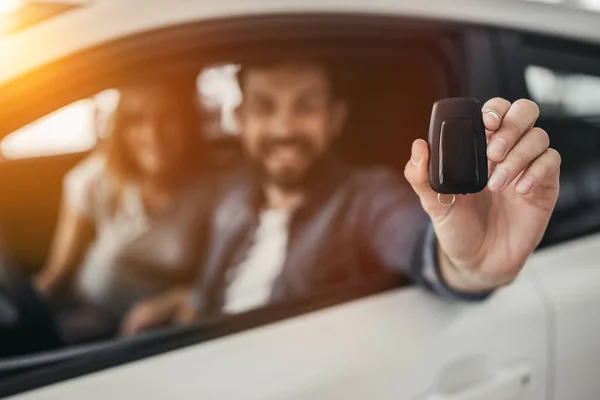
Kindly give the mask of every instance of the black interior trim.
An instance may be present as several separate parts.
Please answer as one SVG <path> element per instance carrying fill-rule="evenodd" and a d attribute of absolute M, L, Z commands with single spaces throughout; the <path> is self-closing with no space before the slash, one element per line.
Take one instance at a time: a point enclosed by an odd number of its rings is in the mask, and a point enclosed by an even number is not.
<path fill-rule="evenodd" d="M 563 53 L 554 49 L 531 48 L 527 50 L 527 54 L 526 65 L 536 65 L 567 73 L 577 73 L 595 76 L 600 76 L 600 57 L 593 57 L 588 54 L 570 53 Z"/>
<path fill-rule="evenodd" d="M 498 64 L 502 66 L 500 70 L 501 78 L 502 96 L 512 102 L 522 98 L 528 97 L 524 71 L 525 71 L 525 56 L 521 39 L 521 35 L 513 31 L 498 32 L 495 43 L 497 50 L 496 52 Z"/>
<path fill-rule="evenodd" d="M 539 59 L 547 66 L 551 68 L 564 69 L 568 72 L 576 70 L 582 73 L 589 73 L 593 75 L 598 75 L 598 60 L 600 60 L 600 46 L 573 40 L 549 37 L 531 34 L 523 34 L 521 36 L 525 54 L 530 62 Z"/>

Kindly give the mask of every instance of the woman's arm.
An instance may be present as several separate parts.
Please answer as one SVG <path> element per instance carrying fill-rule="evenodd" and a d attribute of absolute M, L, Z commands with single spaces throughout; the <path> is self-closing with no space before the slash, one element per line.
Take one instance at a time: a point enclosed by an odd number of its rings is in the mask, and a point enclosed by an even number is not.
<path fill-rule="evenodd" d="M 38 289 L 47 296 L 51 296 L 56 290 L 79 266 L 87 248 L 94 239 L 94 225 L 92 220 L 74 211 L 67 203 L 63 201 L 56 230 L 50 252 L 49 258 L 47 263 L 40 273 L 35 277 L 35 284 Z"/>

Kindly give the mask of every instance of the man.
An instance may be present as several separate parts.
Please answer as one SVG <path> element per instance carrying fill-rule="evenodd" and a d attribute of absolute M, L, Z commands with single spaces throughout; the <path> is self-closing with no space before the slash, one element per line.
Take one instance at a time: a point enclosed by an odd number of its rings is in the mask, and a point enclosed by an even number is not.
<path fill-rule="evenodd" d="M 559 154 L 548 147 L 548 136 L 543 130 L 533 127 L 538 116 L 537 105 L 525 99 L 511 104 L 503 99 L 493 99 L 485 104 L 483 117 L 490 136 L 488 152 L 492 173 L 487 190 L 475 195 L 461 196 L 451 208 L 440 205 L 428 182 L 428 146 L 422 139 L 413 143 L 411 160 L 406 164 L 405 175 L 431 220 L 435 234 L 424 238 L 426 223 L 407 190 L 389 172 L 352 170 L 330 154 L 329 147 L 342 130 L 346 114 L 346 105 L 336 94 L 328 70 L 320 63 L 283 61 L 243 67 L 239 76 L 244 100 L 238 111 L 242 144 L 253 170 L 226 184 L 221 204 L 217 207 L 212 234 L 213 241 L 200 283 L 191 304 L 199 314 L 232 313 L 259 307 L 270 302 L 294 298 L 326 290 L 331 284 L 351 284 L 383 270 L 417 267 L 408 273 L 441 294 L 466 299 L 483 299 L 491 290 L 512 281 L 541 239 L 558 195 Z"/>
<path fill-rule="evenodd" d="M 529 100 L 520 100 L 512 104 L 501 98 L 490 99 L 483 107 L 483 117 L 489 138 L 488 155 L 491 174 L 487 189 L 477 194 L 459 197 L 451 207 L 443 207 L 428 183 L 428 145 L 421 139 L 415 141 L 404 174 L 420 201 L 388 170 L 353 170 L 330 153 L 330 146 L 343 129 L 347 105 L 337 96 L 329 70 L 317 61 L 284 61 L 244 66 L 238 75 L 244 101 L 237 110 L 242 144 L 251 167 L 221 182 L 221 200 L 214 213 L 209 252 L 198 283 L 179 319 L 245 311 L 271 303 L 325 292 L 336 286 L 358 284 L 387 270 L 402 271 L 440 295 L 463 300 L 482 300 L 494 289 L 513 280 L 541 239 L 558 196 L 560 155 L 549 147 L 549 138 L 543 130 L 534 127 L 538 114 L 538 107 Z"/>

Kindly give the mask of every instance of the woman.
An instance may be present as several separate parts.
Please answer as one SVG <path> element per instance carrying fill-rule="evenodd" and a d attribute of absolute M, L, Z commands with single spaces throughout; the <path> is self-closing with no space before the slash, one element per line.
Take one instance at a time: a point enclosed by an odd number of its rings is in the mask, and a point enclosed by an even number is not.
<path fill-rule="evenodd" d="M 203 151 L 192 83 L 184 87 L 171 83 L 122 88 L 107 141 L 94 153 L 69 172 L 65 177 L 62 209 L 48 264 L 36 278 L 36 287 L 49 298 L 56 298 L 67 282 L 72 281 L 68 311 L 58 311 L 58 325 L 67 342 L 86 340 L 93 336 L 115 333 L 120 329 L 123 334 L 130 335 L 154 325 L 168 323 L 188 284 L 193 280 L 197 271 L 197 249 L 202 247 L 202 228 L 209 206 L 209 191 L 202 177 Z"/>

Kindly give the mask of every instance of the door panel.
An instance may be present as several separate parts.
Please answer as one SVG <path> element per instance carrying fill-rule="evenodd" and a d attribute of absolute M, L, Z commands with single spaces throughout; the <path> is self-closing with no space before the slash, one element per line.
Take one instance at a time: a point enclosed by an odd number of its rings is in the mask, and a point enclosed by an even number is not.
<path fill-rule="evenodd" d="M 547 399 L 547 361 L 548 335 L 545 308 L 533 281 L 530 269 L 526 268 L 515 283 L 499 291 L 486 302 L 475 304 L 443 301 L 414 287 L 376 296 L 179 350 L 24 394 L 16 399 L 110 398 L 249 399 L 402 399 L 427 400 L 474 399 L 538 400 Z"/>
<path fill-rule="evenodd" d="M 78 162 L 89 153 L 75 153 L 52 156 L 14 160 L 0 160 L 0 188 L 2 188 L 0 199 L 0 231 L 10 253 L 11 258 L 21 267 L 28 272 L 34 272 L 44 264 L 52 238 L 59 210 L 63 176 Z"/>
<path fill-rule="evenodd" d="M 566 399 L 575 398 L 579 400 L 597 399 L 600 392 L 600 381 L 598 377 L 598 365 L 600 365 L 600 313 L 598 309 L 600 302 L 600 269 L 598 263 L 598 255 L 600 251 L 600 233 L 596 235 L 552 247 L 539 252 L 530 264 L 537 273 L 542 287 L 554 314 L 552 323 L 555 330 L 554 346 L 553 378 L 555 399 Z"/>

